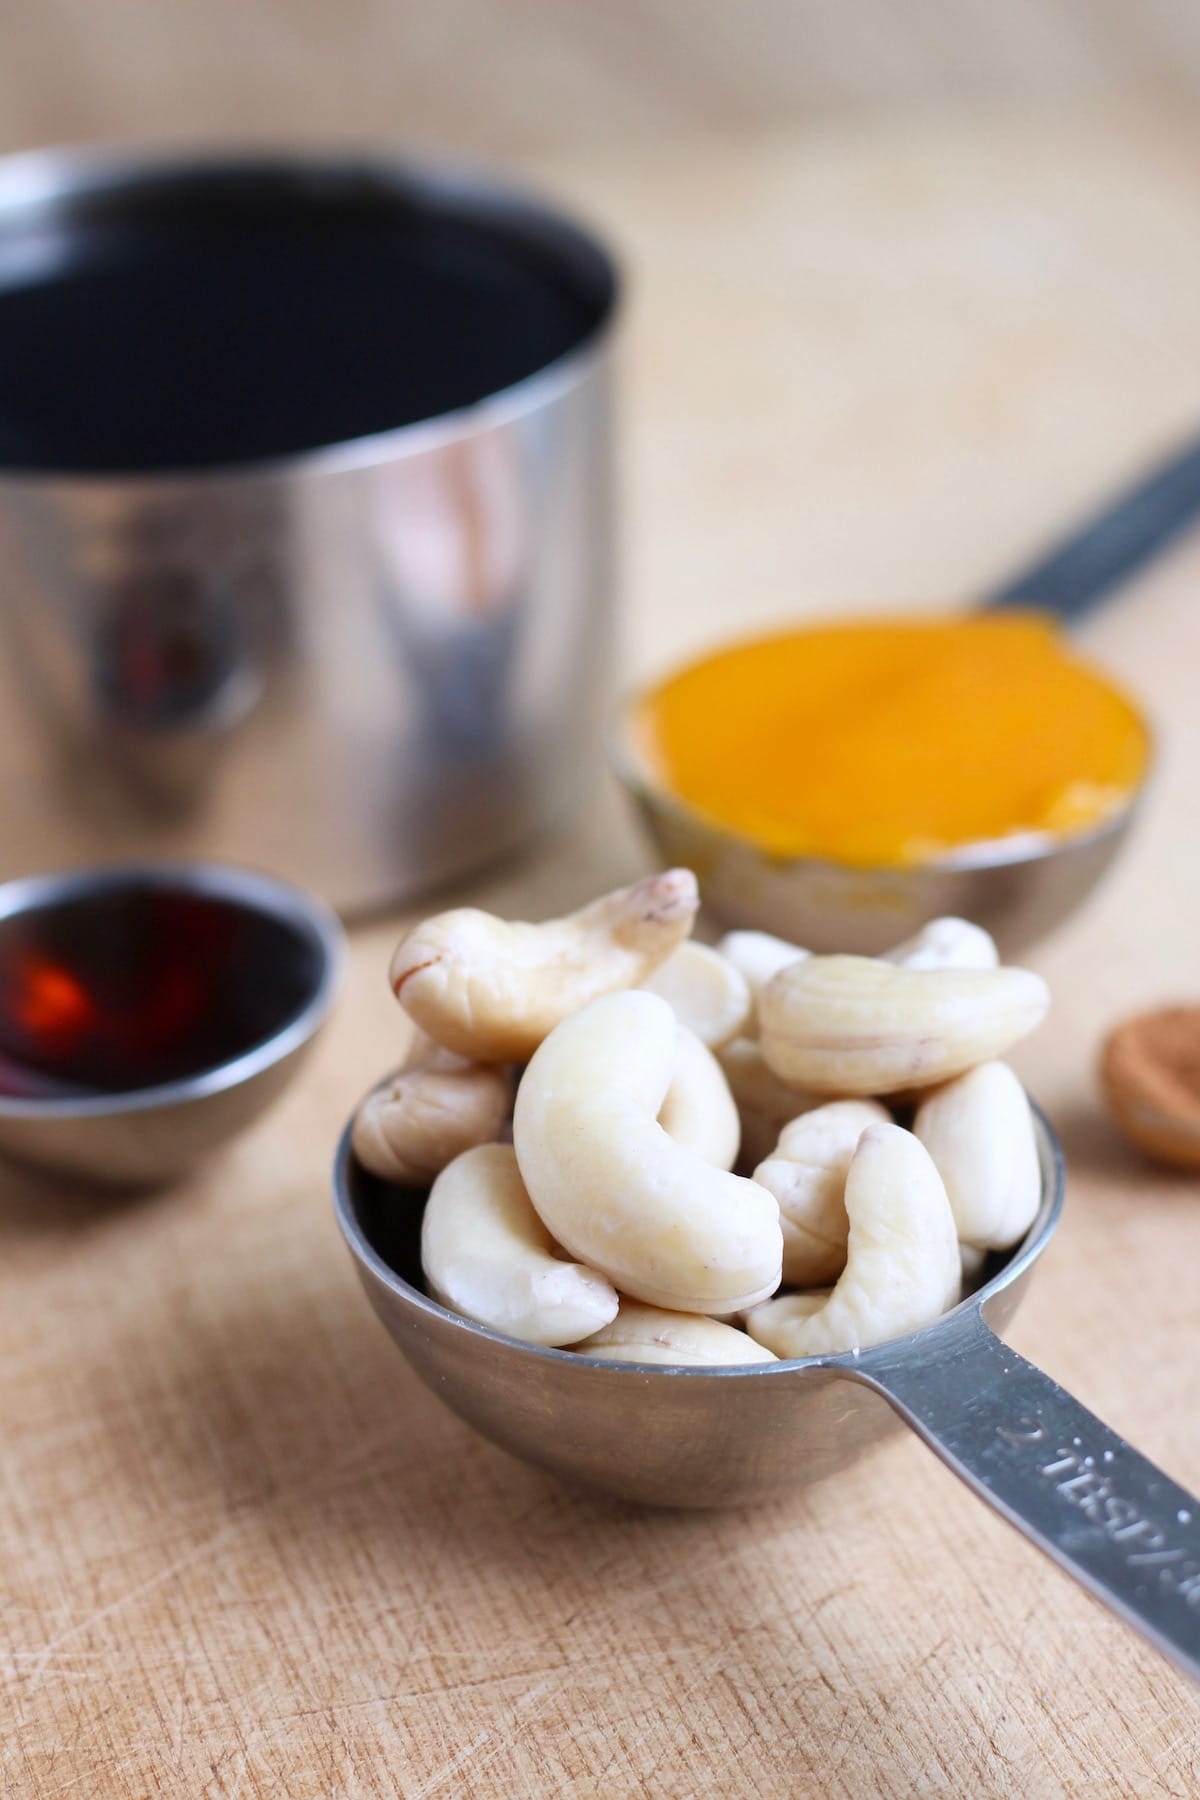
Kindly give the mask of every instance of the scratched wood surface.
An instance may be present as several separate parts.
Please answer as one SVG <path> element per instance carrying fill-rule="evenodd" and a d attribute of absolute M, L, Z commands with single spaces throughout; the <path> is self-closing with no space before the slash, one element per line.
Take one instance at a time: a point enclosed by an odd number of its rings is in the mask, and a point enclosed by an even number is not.
<path fill-rule="evenodd" d="M 0 1765 L 11 1797 L 381 1800 L 382 1796 L 722 1796 L 1193 1795 L 1200 1791 L 1200 1707 L 1193 1691 L 964 1492 L 913 1439 L 901 1441 L 835 1484 L 744 1515 L 658 1515 L 566 1490 L 473 1437 L 409 1373 L 362 1301 L 331 1221 L 326 1172 L 337 1128 L 358 1092 L 393 1058 L 401 1031 L 383 979 L 395 920 L 357 934 L 341 1009 L 300 1082 L 271 1117 L 195 1181 L 150 1201 L 104 1207 L 6 1171 L 0 1191 Z M 1200 416 L 1200 127 L 1109 110 L 1102 115 L 895 126 L 548 164 L 541 173 L 618 233 L 636 275 L 626 362 L 626 670 L 639 673 L 723 632 L 840 604 L 952 603 L 979 590 Z M 1012 1334 L 1015 1342 L 1188 1485 L 1199 1490 L 1200 1187 L 1147 1169 L 1115 1140 L 1097 1109 L 1092 1060 L 1105 1022 L 1139 1004 L 1200 991 L 1195 925 L 1200 877 L 1200 539 L 1193 538 L 1086 627 L 1086 642 L 1148 700 L 1161 729 L 1161 765 L 1142 831 L 1100 899 L 1036 959 L 1055 986 L 1056 1012 L 1021 1064 L 1061 1129 L 1070 1156 L 1070 1211 Z M 476 899 L 530 917 L 570 904 L 641 867 L 646 856 L 611 794 L 601 790 L 573 833 L 471 890 Z"/>

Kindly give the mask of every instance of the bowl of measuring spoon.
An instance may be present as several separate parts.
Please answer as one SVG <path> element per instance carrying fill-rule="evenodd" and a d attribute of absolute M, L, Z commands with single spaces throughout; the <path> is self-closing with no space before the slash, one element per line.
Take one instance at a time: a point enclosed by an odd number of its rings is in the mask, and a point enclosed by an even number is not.
<path fill-rule="evenodd" d="M 149 1188 L 173 1180 L 259 1117 L 291 1080 L 332 1004 L 343 955 L 343 933 L 331 911 L 290 885 L 241 868 L 210 864 L 150 864 L 54 874 L 0 884 L 0 1153 L 90 1185 Z"/>
<path fill-rule="evenodd" d="M 1051 621 L 1033 613 L 982 613 L 962 618 L 877 619 L 813 624 L 720 648 L 631 697 L 620 710 L 611 739 L 612 761 L 667 862 L 695 868 L 712 918 L 723 925 L 764 930 L 811 949 L 877 954 L 937 916 L 958 915 L 983 924 L 1007 954 L 1049 933 L 1085 900 L 1116 856 L 1135 816 L 1150 765 L 1152 737 L 1142 712 L 1118 687 L 1081 659 Z"/>

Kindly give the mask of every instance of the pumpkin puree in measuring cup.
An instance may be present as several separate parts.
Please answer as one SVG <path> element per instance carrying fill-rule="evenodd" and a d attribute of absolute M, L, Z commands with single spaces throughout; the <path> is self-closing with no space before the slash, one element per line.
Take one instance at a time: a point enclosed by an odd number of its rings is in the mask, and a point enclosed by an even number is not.
<path fill-rule="evenodd" d="M 812 856 L 851 865 L 913 867 L 976 844 L 1017 837 L 1085 834 L 1127 804 L 1146 771 L 1150 738 L 1137 708 L 1112 684 L 1077 658 L 1052 621 L 1034 613 L 998 613 L 955 618 L 890 618 L 811 626 L 735 644 L 684 668 L 639 698 L 631 716 L 633 741 L 654 783 L 715 824 L 780 857 Z"/>

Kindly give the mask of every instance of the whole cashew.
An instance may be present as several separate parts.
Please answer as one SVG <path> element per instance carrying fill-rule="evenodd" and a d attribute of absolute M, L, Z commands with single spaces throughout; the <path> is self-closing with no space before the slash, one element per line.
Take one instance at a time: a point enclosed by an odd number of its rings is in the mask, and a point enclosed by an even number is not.
<path fill-rule="evenodd" d="M 722 1366 L 775 1361 L 774 1355 L 743 1332 L 711 1317 L 661 1310 L 622 1297 L 617 1318 L 572 1348 L 580 1353 L 604 1361 L 647 1364 Z"/>
<path fill-rule="evenodd" d="M 776 1200 L 760 1185 L 718 1169 L 675 1142 L 657 1121 L 675 1066 L 678 1028 L 670 1005 L 652 993 L 633 991 L 600 998 L 562 1022 L 535 1053 L 518 1087 L 513 1126 L 517 1158 L 534 1206 L 557 1241 L 634 1298 L 676 1311 L 730 1314 L 774 1292 L 781 1274 L 782 1240 Z"/>
<path fill-rule="evenodd" d="M 618 1297 L 610 1283 L 592 1269 L 557 1258 L 553 1241 L 529 1201 L 512 1147 L 495 1144 L 473 1148 L 457 1158 L 435 1179 L 424 1213 L 421 1238 L 422 1269 L 435 1299 L 463 1316 L 524 1341 L 545 1346 L 566 1346 L 590 1335 L 617 1315 Z"/>
<path fill-rule="evenodd" d="M 476 909 L 459 909 L 425 920 L 404 938 L 394 954 L 389 975 L 393 989 L 410 1017 L 440 1044 L 469 1058 L 486 1061 L 524 1061 L 561 1020 L 597 996 L 643 982 L 689 934 L 699 903 L 695 878 L 689 870 L 677 869 L 648 877 L 565 917 L 536 924 L 504 921 Z"/>
<path fill-rule="evenodd" d="M 743 974 L 730 961 L 706 945 L 689 940 L 682 943 L 640 986 L 670 1002 L 680 1024 L 690 1030 L 711 1050 L 726 1044 L 744 1030 L 752 1017 L 753 1005 L 750 988 Z"/>
<path fill-rule="evenodd" d="M 717 1056 L 741 1118 L 741 1149 L 744 1165 L 752 1167 L 772 1154 L 783 1126 L 806 1110 L 822 1104 L 824 1097 L 800 1092 L 783 1081 L 765 1064 L 758 1041 L 743 1036 L 718 1051 Z"/>
<path fill-rule="evenodd" d="M 917 970 L 902 968 L 881 959 L 837 955 L 813 957 L 779 971 L 759 997 L 760 1039 L 765 1060 L 777 1075 L 801 1088 L 836 1095 L 878 1095 L 931 1086 L 1002 1053 L 1042 1022 L 1050 999 L 1042 978 L 1021 968 Z"/>
<path fill-rule="evenodd" d="M 1006 1063 L 989 1061 L 956 1078 L 926 1097 L 917 1111 L 913 1129 L 930 1154 L 944 1182 L 961 1242 L 981 1250 L 1008 1248 L 1024 1236 L 1036 1214 L 1041 1198 L 1042 1180 L 1031 1108 L 1020 1081 Z"/>
<path fill-rule="evenodd" d="M 728 933 L 718 941 L 717 948 L 721 955 L 741 972 L 750 988 L 755 1007 L 762 988 L 783 968 L 808 957 L 808 951 L 770 934 L 753 930 L 736 930 Z M 754 1026 L 750 1026 L 745 1035 L 753 1035 Z"/>
<path fill-rule="evenodd" d="M 352 1148 L 362 1166 L 385 1181 L 408 1187 L 423 1188 L 464 1150 L 494 1141 L 503 1128 L 512 1103 L 513 1079 L 507 1066 L 470 1063 L 461 1062 L 458 1068 L 419 1067 L 403 1071 L 365 1097 L 356 1114 L 352 1131 Z"/>
<path fill-rule="evenodd" d="M 886 1109 L 874 1101 L 850 1100 L 822 1105 L 785 1125 L 774 1153 L 754 1170 L 754 1178 L 772 1192 L 779 1203 L 784 1244 L 783 1284 L 806 1288 L 825 1286 L 835 1281 L 845 1267 L 849 1226 L 844 1197 L 847 1172 L 863 1131 L 874 1124 L 891 1122 Z"/>
<path fill-rule="evenodd" d="M 473 1063 L 449 1051 L 415 1027 L 401 1071 L 363 1098 L 352 1128 L 352 1147 L 360 1164 L 378 1177 L 396 1185 L 423 1188 L 451 1161 L 465 1149 L 497 1139 L 510 1113 L 515 1083 L 508 1067 Z"/>
<path fill-rule="evenodd" d="M 730 1170 L 737 1159 L 742 1134 L 738 1110 L 719 1062 L 698 1038 L 680 1024 L 677 1028 L 673 1072 L 664 1102 L 658 1113 L 658 1122 L 675 1142 L 719 1169 Z"/>
<path fill-rule="evenodd" d="M 811 1295 L 786 1295 L 754 1308 L 744 1321 L 749 1334 L 782 1357 L 797 1357 L 869 1347 L 930 1324 L 958 1300 L 961 1284 L 960 1255 L 948 1198 L 934 1164 L 916 1137 L 894 1124 L 871 1125 L 861 1136 L 846 1178 L 845 1199 L 850 1226 L 846 1267 L 825 1302 L 815 1305 Z"/>
<path fill-rule="evenodd" d="M 948 968 L 984 970 L 999 967 L 999 953 L 991 936 L 981 927 L 961 918 L 946 916 L 931 920 L 913 936 L 885 953 L 883 960 L 914 970 Z"/>

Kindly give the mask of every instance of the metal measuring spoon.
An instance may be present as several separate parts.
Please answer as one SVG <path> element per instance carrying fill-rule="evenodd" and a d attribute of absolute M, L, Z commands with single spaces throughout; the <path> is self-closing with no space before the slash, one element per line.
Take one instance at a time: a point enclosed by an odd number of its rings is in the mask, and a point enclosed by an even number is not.
<path fill-rule="evenodd" d="M 909 1336 L 861 1352 L 724 1369 L 611 1363 L 518 1342 L 449 1312 L 420 1290 L 420 1211 L 360 1169 L 344 1134 L 334 1166 L 336 1216 L 371 1305 L 419 1376 L 460 1416 L 501 1447 L 556 1474 L 631 1500 L 667 1506 L 734 1506 L 788 1495 L 849 1465 L 904 1420 L 974 1492 L 1187 1673 L 1200 1679 L 1200 1503 L 995 1334 L 1009 1320 L 1060 1218 L 1064 1178 L 1061 1148 L 1046 1119 L 1036 1113 L 1043 1188 L 1040 1210 L 1024 1242 L 1006 1258 L 991 1258 L 980 1287 L 935 1324 Z"/>
<path fill-rule="evenodd" d="M 915 867 L 856 867 L 811 857 L 780 858 L 713 824 L 656 783 L 637 752 L 630 727 L 638 696 L 619 713 L 611 743 L 611 760 L 668 864 L 692 867 L 701 873 L 706 910 L 723 925 L 766 930 L 808 948 L 877 954 L 937 916 L 964 916 L 986 927 L 1009 954 L 1056 927 L 1087 897 L 1115 857 L 1136 814 L 1144 779 L 1126 805 L 1093 830 L 1055 839 L 1039 834 L 968 845 Z M 1200 508 L 1200 443 L 1192 441 L 1107 505 L 1031 567 L 985 598 L 983 611 L 1033 607 L 1069 624 L 1193 525 Z"/>

